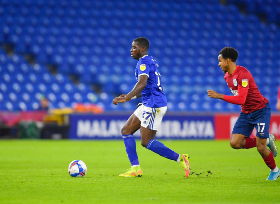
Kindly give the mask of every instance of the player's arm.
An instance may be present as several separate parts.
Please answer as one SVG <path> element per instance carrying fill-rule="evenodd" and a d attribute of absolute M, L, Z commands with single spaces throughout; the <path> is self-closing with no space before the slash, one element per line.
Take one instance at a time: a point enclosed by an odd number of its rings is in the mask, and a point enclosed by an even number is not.
<path fill-rule="evenodd" d="M 209 97 L 212 98 L 221 99 L 230 103 L 241 105 L 243 105 L 245 103 L 247 96 L 248 92 L 248 88 L 243 88 L 242 86 L 238 86 L 238 95 L 236 96 L 230 96 L 221 94 L 216 92 L 212 90 L 208 90 L 207 92 Z"/>
<path fill-rule="evenodd" d="M 141 92 L 139 93 L 130 99 L 132 99 L 140 98 L 142 96 Z M 122 94 L 118 97 L 125 97 L 126 95 L 127 94 Z"/>
<path fill-rule="evenodd" d="M 207 90 L 208 96 L 211 98 L 219 99 L 223 99 L 224 95 L 216 92 L 217 91 L 211 90 Z"/>
<path fill-rule="evenodd" d="M 131 98 L 131 99 L 136 98 L 140 98 L 142 96 L 141 91 L 140 93 L 136 95 L 136 96 Z M 118 97 L 125 97 L 126 95 L 127 94 L 122 94 Z"/>
<path fill-rule="evenodd" d="M 236 96 L 232 96 L 224 95 L 223 100 L 228 102 L 231 103 L 241 105 L 245 104 L 248 92 L 248 89 L 246 88 L 241 87 L 243 86 L 238 86 L 238 95 Z"/>
<path fill-rule="evenodd" d="M 279 98 L 276 105 L 277 110 L 280 111 L 280 98 Z"/>
<path fill-rule="evenodd" d="M 127 101 L 132 100 L 130 99 L 135 96 L 138 97 L 136 98 L 141 97 L 141 93 L 144 88 L 145 88 L 147 84 L 148 76 L 146 75 L 141 75 L 138 77 L 138 81 L 134 87 L 126 96 Z"/>
<path fill-rule="evenodd" d="M 117 97 L 113 100 L 113 104 L 117 105 L 117 103 L 122 103 L 131 100 L 132 97 L 136 96 L 137 98 L 140 97 L 141 97 L 141 91 L 145 88 L 147 84 L 148 76 L 146 75 L 141 75 L 138 77 L 138 81 L 132 90 L 126 95 L 123 94 L 122 96 L 118 97 Z"/>
<path fill-rule="evenodd" d="M 137 94 L 130 99 L 133 99 L 140 98 L 142 96 L 141 92 Z"/>
<path fill-rule="evenodd" d="M 276 106 L 277 110 L 280 111 L 280 87 L 279 85 L 278 98 Z"/>

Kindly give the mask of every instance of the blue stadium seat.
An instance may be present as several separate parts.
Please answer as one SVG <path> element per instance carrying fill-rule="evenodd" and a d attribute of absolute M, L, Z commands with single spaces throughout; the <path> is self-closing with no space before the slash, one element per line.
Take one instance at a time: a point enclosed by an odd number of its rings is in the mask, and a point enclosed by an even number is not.
<path fill-rule="evenodd" d="M 4 0 L 0 2 L 0 14 L 2 28 L 0 32 L 0 43 L 8 43 L 14 46 L 15 54 L 10 57 L 0 48 L 0 91 L 3 95 L 7 93 L 18 93 L 17 105 L 11 103 L 9 98 L 2 97 L 3 103 L 1 108 L 17 110 L 36 108 L 41 93 L 51 96 L 53 107 L 64 107 L 70 105 L 74 102 L 93 100 L 101 104 L 106 110 L 111 111 L 134 110 L 132 102 L 122 106 L 112 106 L 111 99 L 116 95 L 122 93 L 128 93 L 136 83 L 134 72 L 137 61 L 131 59 L 129 52 L 132 40 L 138 36 L 145 36 L 149 39 L 151 44 L 149 54 L 153 55 L 160 65 L 159 70 L 162 76 L 162 84 L 172 111 L 219 111 L 240 111 L 239 106 L 226 105 L 220 101 L 213 102 L 206 94 L 206 89 L 212 89 L 225 94 L 231 94 L 224 80 L 222 71 L 218 66 L 217 58 L 219 50 L 226 46 L 236 47 L 240 55 L 237 63 L 249 69 L 252 73 L 259 88 L 271 98 L 275 90 L 267 87 L 277 87 L 280 83 L 280 53 L 279 28 L 277 24 L 280 18 L 279 4 L 278 0 L 259 0 L 252 2 L 245 0 L 228 0 L 226 6 L 216 0 L 187 2 L 182 0 L 174 1 L 160 1 L 152 3 L 146 1 L 129 3 L 129 9 L 126 1 L 107 1 L 105 7 L 103 1 L 62 2 L 34 0 L 36 1 Z M 36 65 L 30 65 L 21 55 L 30 54 L 35 57 Z M 58 74 L 54 75 L 50 74 L 46 65 L 57 66 Z M 67 75 L 77 76 L 80 83 L 75 86 Z M 38 100 L 32 103 L 26 103 L 22 97 L 25 93 L 30 95 L 30 100 Z M 265 16 L 268 23 L 264 25 L 255 14 L 261 14 Z M 89 86 L 99 87 L 102 93 L 95 94 Z M 134 25 L 133 19 L 135 15 L 148 21 L 143 20 Z M 244 7 L 249 14 L 243 15 L 236 5 Z M 107 94 L 103 101 L 99 100 L 103 92 Z M 271 100 L 271 106 L 275 106 L 275 100 Z"/>

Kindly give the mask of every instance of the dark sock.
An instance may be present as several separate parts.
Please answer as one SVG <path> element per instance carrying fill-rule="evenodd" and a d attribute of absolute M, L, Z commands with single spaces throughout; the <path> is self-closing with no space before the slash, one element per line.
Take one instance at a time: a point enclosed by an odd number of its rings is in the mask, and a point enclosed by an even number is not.
<path fill-rule="evenodd" d="M 272 170 L 276 167 L 275 160 L 274 160 L 272 152 L 270 150 L 270 152 L 269 156 L 265 157 L 263 157 L 263 159 L 267 166 Z"/>
<path fill-rule="evenodd" d="M 245 143 L 244 149 L 249 149 L 255 147 L 256 147 L 256 138 L 251 138 L 245 137 L 246 142 Z"/>
<path fill-rule="evenodd" d="M 177 160 L 179 156 L 179 154 L 178 154 L 164 145 L 164 144 L 156 140 L 153 139 L 151 140 L 150 141 L 146 147 L 148 149 L 158 154 L 163 157 L 167 158 L 171 160 L 177 161 Z"/>
<path fill-rule="evenodd" d="M 126 149 L 127 154 L 129 159 L 132 166 L 135 165 L 139 165 L 139 162 L 136 150 L 136 143 L 133 135 L 123 135 L 124 142 Z"/>

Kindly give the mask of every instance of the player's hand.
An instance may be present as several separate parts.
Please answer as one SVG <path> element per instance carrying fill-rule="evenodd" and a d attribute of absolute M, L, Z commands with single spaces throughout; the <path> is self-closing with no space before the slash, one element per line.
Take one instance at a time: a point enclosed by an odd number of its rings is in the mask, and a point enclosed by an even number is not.
<path fill-rule="evenodd" d="M 122 103 L 127 101 L 127 98 L 124 96 L 121 96 L 124 95 L 126 94 L 122 94 L 122 95 L 118 97 L 117 96 L 114 100 L 113 98 L 113 104 L 116 105 L 119 103 Z"/>
<path fill-rule="evenodd" d="M 223 98 L 223 94 L 217 93 L 216 91 L 212 90 L 207 90 L 208 96 L 211 98 L 222 99 Z"/>

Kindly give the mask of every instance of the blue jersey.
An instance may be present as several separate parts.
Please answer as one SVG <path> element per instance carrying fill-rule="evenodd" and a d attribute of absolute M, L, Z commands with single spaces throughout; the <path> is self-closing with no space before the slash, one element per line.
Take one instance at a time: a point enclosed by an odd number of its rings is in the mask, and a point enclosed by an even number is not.
<path fill-rule="evenodd" d="M 136 66 L 135 75 L 137 80 L 140 75 L 147 75 L 148 77 L 147 84 L 145 88 L 143 89 L 141 93 L 142 97 L 142 102 L 146 107 L 150 107 L 155 108 L 167 106 L 167 101 L 163 91 L 163 89 L 161 85 L 161 77 L 159 72 L 157 68 L 158 68 L 158 64 L 157 64 L 156 60 L 154 60 L 152 56 L 148 56 L 146 55 L 139 59 L 139 60 Z"/>

